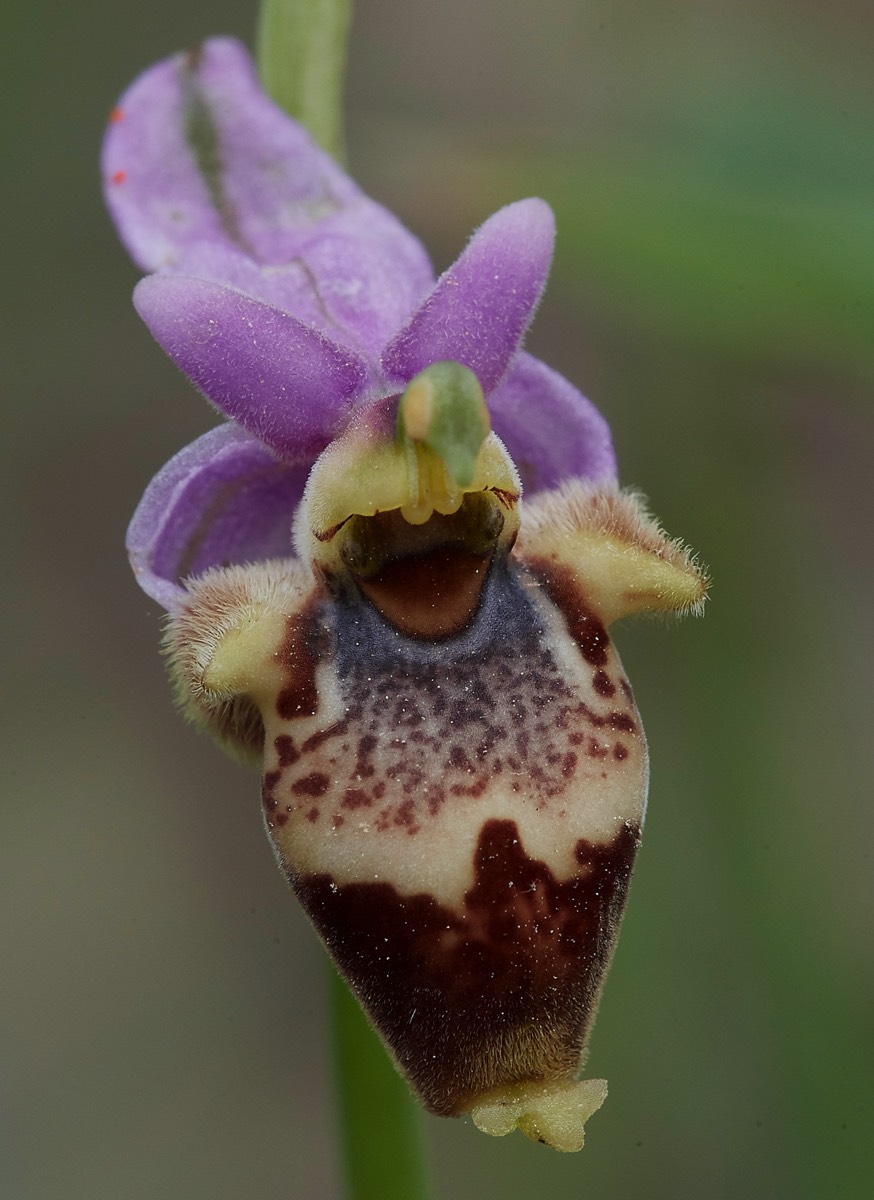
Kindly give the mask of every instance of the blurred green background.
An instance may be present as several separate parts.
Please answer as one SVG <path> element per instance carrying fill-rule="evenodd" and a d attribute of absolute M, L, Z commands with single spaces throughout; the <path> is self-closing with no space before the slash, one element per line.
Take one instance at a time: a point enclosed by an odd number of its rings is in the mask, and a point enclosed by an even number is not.
<path fill-rule="evenodd" d="M 356 13 L 348 94 L 351 166 L 367 190 L 401 214 L 445 267 L 475 225 L 504 201 L 537 193 L 555 205 L 559 231 L 555 269 L 529 344 L 594 398 L 613 424 L 624 481 L 644 488 L 667 528 L 698 547 L 716 579 L 707 618 L 680 626 L 634 623 L 617 636 L 647 722 L 654 764 L 650 819 L 618 955 L 591 1046 L 589 1073 L 609 1078 L 611 1093 L 580 1156 L 559 1157 L 518 1137 L 493 1142 L 465 1123 L 427 1119 L 427 1137 L 440 1197 L 832 1200 L 873 1195 L 872 1102 L 872 528 L 874 259 L 873 10 L 862 0 L 684 0 L 361 0 Z M 253 38 L 255 4 L 223 0 L 127 5 L 94 0 L 47 10 L 18 0 L 5 9 L 3 389 L 7 537 L 4 800 L 0 813 L 0 1195 L 15 1200 L 330 1200 L 339 1195 L 320 950 L 274 867 L 260 824 L 256 783 L 174 715 L 157 650 L 159 612 L 135 587 L 122 554 L 124 527 L 151 473 L 216 419 L 153 345 L 128 301 L 136 277 L 101 210 L 97 156 L 104 118 L 121 89 L 152 61 L 215 31 Z"/>

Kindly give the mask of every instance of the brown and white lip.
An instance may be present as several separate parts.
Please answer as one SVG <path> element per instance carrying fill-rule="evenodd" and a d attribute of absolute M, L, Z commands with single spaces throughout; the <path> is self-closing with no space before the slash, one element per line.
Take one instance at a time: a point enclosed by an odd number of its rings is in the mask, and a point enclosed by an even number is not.
<path fill-rule="evenodd" d="M 319 645 L 307 694 L 320 698 L 315 714 L 283 688 L 281 714 L 266 720 L 264 814 L 279 856 L 302 903 L 413 1086 L 432 1110 L 448 1116 L 471 1109 L 480 1097 L 508 1084 L 574 1078 L 617 933 L 638 841 L 646 792 L 646 746 L 619 660 L 597 618 L 575 614 L 575 638 L 540 578 L 503 554 L 492 561 L 472 620 L 454 637 L 432 640 L 408 636 L 377 610 L 366 593 L 325 600 L 311 612 L 303 644 Z M 301 688 L 299 652 L 293 666 Z"/>
<path fill-rule="evenodd" d="M 265 799 L 267 820 L 288 869 L 311 874 L 330 873 L 336 882 L 390 880 L 405 894 L 427 892 L 442 904 L 459 905 L 474 879 L 473 854 L 484 820 L 513 820 L 528 853 L 563 879 L 577 872 L 576 841 L 609 844 L 625 822 L 642 823 L 647 783 L 646 747 L 636 709 L 613 646 L 603 633 L 596 666 L 586 662 L 536 578 L 497 564 L 473 628 L 452 639 L 429 644 L 402 636 L 367 602 L 337 604 L 326 601 L 309 616 L 309 632 L 288 638 L 295 661 L 272 716 L 265 713 Z M 308 680 L 301 670 L 302 646 L 319 642 Z M 511 607 L 524 609 L 511 619 Z"/>
<path fill-rule="evenodd" d="M 470 1111 L 478 1127 L 499 1135 L 515 1127 L 562 1150 L 579 1149 L 585 1120 L 607 1095 L 604 1080 L 575 1081 L 617 936 L 645 811 L 648 777 L 646 744 L 632 693 L 605 626 L 622 614 L 648 608 L 680 612 L 700 609 L 707 581 L 683 547 L 667 539 L 633 494 L 576 483 L 534 499 L 519 526 L 518 495 L 497 487 L 483 490 L 408 530 L 401 519 L 380 513 L 333 523 L 326 538 L 311 537 L 314 570 L 290 560 L 216 571 L 191 585 L 191 602 L 171 626 L 167 645 L 180 696 L 194 717 L 239 754 L 264 753 L 263 813 L 278 859 L 330 952 L 412 1086 L 432 1111 L 448 1116 Z"/>

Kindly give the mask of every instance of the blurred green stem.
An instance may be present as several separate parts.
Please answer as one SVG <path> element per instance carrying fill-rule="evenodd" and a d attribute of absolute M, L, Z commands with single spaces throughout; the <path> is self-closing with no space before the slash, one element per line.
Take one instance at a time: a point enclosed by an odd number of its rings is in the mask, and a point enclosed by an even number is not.
<path fill-rule="evenodd" d="M 397 1073 L 355 999 L 340 976 L 330 967 L 330 994 L 336 1082 L 349 1200 L 429 1200 L 430 1194 L 425 1171 L 419 1114 L 407 1087 Z"/>
<path fill-rule="evenodd" d="M 315 139 L 340 162 L 344 159 L 343 88 L 352 0 L 262 0 L 256 38 L 258 67 L 265 89 L 272 99 L 309 130 Z"/>

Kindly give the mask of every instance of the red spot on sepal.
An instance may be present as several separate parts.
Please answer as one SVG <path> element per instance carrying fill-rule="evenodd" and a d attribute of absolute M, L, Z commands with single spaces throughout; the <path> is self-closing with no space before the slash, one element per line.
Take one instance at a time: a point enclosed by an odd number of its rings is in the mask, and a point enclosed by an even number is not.
<path fill-rule="evenodd" d="M 116 170 L 110 177 L 110 182 L 114 185 L 119 185 L 124 183 L 127 178 L 127 172 L 123 170 Z"/>

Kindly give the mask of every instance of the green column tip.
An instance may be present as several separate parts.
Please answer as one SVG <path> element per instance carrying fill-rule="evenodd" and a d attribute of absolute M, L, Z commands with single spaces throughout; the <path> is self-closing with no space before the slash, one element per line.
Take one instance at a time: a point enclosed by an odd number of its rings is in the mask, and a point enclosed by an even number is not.
<path fill-rule="evenodd" d="M 472 482 L 479 452 L 490 430 L 490 420 L 481 385 L 472 371 L 458 362 L 442 361 L 431 365 L 414 377 L 402 394 L 398 411 L 398 434 L 400 438 L 427 446 L 441 458 L 447 471 L 457 485 L 464 487 Z"/>

